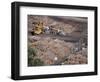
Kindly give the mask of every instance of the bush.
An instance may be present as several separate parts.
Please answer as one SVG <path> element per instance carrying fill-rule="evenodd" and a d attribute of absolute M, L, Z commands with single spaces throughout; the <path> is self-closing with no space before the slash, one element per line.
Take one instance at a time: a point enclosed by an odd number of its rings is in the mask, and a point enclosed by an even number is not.
<path fill-rule="evenodd" d="M 44 65 L 44 63 L 41 59 L 37 58 L 35 58 L 37 52 L 36 48 L 33 48 L 29 46 L 28 49 L 28 66 L 40 66 Z"/>
<path fill-rule="evenodd" d="M 40 66 L 44 65 L 44 63 L 41 59 L 37 58 L 33 60 L 32 65 L 35 66 Z"/>
<path fill-rule="evenodd" d="M 35 56 L 36 56 L 36 51 L 37 53 L 36 49 L 29 46 L 28 49 L 28 64 L 29 66 L 32 65 L 32 62 Z"/>
<path fill-rule="evenodd" d="M 28 55 L 36 56 L 37 51 L 36 48 L 28 47 Z"/>

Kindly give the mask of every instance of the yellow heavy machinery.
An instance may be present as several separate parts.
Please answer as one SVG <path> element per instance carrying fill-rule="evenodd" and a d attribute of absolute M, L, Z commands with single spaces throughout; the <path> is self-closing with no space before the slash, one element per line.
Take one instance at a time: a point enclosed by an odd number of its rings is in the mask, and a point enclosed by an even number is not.
<path fill-rule="evenodd" d="M 43 23 L 44 22 L 40 21 L 32 24 L 34 24 L 33 32 L 32 30 L 33 33 L 31 34 L 39 34 L 43 33 Z"/>

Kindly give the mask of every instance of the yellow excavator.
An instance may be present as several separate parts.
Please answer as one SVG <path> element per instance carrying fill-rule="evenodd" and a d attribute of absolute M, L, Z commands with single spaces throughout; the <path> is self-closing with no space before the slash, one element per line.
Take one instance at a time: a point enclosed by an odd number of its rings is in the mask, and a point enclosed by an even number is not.
<path fill-rule="evenodd" d="M 31 34 L 38 34 L 36 35 L 43 33 L 43 23 L 44 22 L 40 21 L 32 24 L 34 24 L 33 32 L 32 30 L 33 33 Z"/>

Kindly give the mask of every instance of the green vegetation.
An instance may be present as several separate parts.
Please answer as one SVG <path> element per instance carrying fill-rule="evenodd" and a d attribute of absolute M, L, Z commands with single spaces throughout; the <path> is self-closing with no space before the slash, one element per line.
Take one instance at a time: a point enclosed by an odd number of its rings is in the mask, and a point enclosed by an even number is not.
<path fill-rule="evenodd" d="M 37 49 L 35 48 L 33 48 L 29 46 L 28 49 L 28 66 L 39 66 L 44 65 L 44 62 L 39 59 L 40 58 L 35 58 L 37 51 Z"/>
<path fill-rule="evenodd" d="M 36 48 L 28 47 L 28 55 L 30 56 L 34 56 L 32 57 L 36 56 L 37 51 Z"/>
<path fill-rule="evenodd" d="M 33 60 L 32 65 L 35 66 L 40 66 L 44 65 L 44 63 L 41 59 L 37 58 Z"/>

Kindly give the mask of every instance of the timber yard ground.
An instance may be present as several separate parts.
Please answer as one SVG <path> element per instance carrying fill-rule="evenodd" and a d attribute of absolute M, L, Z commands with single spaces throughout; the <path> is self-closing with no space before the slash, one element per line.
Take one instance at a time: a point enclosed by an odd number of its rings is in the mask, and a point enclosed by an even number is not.
<path fill-rule="evenodd" d="M 88 47 L 87 41 L 88 35 L 87 37 L 88 27 L 88 21 L 87 17 L 77 17 L 53 16 L 32 15 L 28 15 L 28 66 L 39 66 L 56 65 L 72 65 L 83 64 L 87 64 L 88 62 L 87 45 Z"/>

